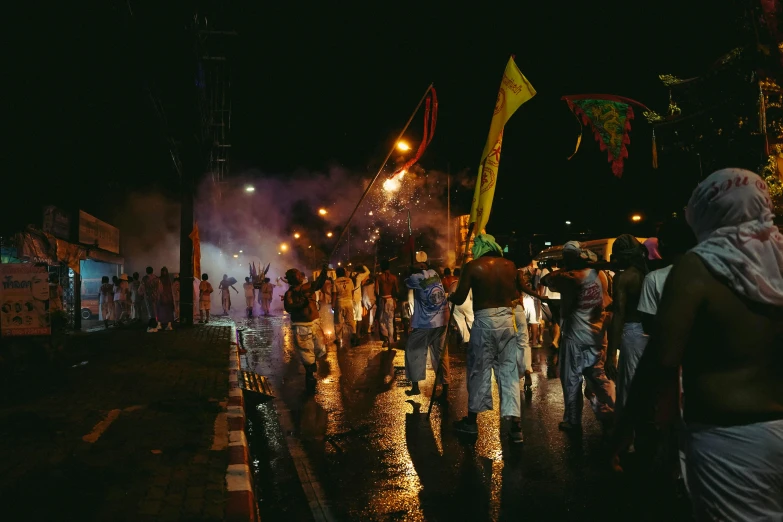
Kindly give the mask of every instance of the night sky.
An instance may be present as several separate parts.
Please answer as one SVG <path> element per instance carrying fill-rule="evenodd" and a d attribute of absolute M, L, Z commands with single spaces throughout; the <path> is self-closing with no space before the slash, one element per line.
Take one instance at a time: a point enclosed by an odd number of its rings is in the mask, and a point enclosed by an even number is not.
<path fill-rule="evenodd" d="M 254 167 L 270 176 L 285 176 L 297 171 L 325 171 L 335 164 L 368 178 L 374 172 L 429 82 L 434 82 L 441 103 L 436 137 L 421 162 L 425 169 L 474 172 L 485 141 L 502 72 L 510 54 L 539 93 L 513 116 L 506 128 L 490 231 L 555 231 L 568 219 L 578 228 L 620 233 L 627 229 L 629 212 L 642 211 L 651 221 L 681 207 L 698 175 L 698 164 L 678 161 L 651 168 L 651 129 L 637 109 L 623 179 L 617 179 L 587 128 L 578 154 L 568 162 L 580 127 L 560 97 L 565 94 L 606 93 L 634 98 L 664 113 L 669 94 L 656 75 L 699 76 L 719 57 L 748 38 L 738 27 L 735 2 L 498 2 L 485 4 L 367 3 L 361 7 L 319 6 L 293 3 L 243 2 L 203 3 L 213 29 L 238 31 L 228 50 L 233 71 L 232 172 L 237 175 Z M 167 136 L 187 141 L 198 123 L 193 91 L 193 39 L 186 29 L 194 11 L 189 2 L 137 2 L 130 0 L 42 8 L 28 3 L 13 8 L 7 96 L 5 184 L 18 196 L 4 197 L 3 233 L 39 221 L 43 204 L 76 205 L 101 217 L 121 206 L 127 191 L 159 190 L 174 195 L 179 184 L 169 156 Z M 467 210 L 471 194 L 466 189 L 453 194 L 457 209 Z M 156 114 L 152 99 L 161 100 L 166 122 Z M 421 124 L 419 116 L 408 139 L 415 142 Z M 326 194 L 340 187 L 323 187 Z"/>

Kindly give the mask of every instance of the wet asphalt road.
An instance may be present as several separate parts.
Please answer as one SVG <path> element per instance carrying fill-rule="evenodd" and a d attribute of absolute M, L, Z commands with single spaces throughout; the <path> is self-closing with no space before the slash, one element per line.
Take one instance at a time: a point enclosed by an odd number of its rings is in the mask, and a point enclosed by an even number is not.
<path fill-rule="evenodd" d="M 287 316 L 236 320 L 246 352 L 246 367 L 268 377 L 278 397 L 277 407 L 289 408 L 294 425 L 291 433 L 283 433 L 274 401 L 248 403 L 249 438 L 254 461 L 255 482 L 262 520 L 315 520 L 286 445 L 286 434 L 299 440 L 335 520 L 358 521 L 383 520 L 647 520 L 688 520 L 686 505 L 649 476 L 629 473 L 619 477 L 608 473 L 605 437 L 588 404 L 584 407 L 583 434 L 569 435 L 557 430 L 563 413 L 562 390 L 548 349 L 533 349 L 533 391 L 524 401 L 522 415 L 525 444 L 509 444 L 497 410 L 479 414 L 479 438 L 467 438 L 452 431 L 451 422 L 467 414 L 464 352 L 450 353 L 451 381 L 448 405 L 435 404 L 429 421 L 425 416 L 435 374 L 430 369 L 420 397 L 407 397 L 404 392 L 404 351 L 382 349 L 380 341 L 367 341 L 357 348 L 329 346 L 327 359 L 319 362 L 317 393 L 313 396 L 304 393 L 304 371 L 294 348 Z M 497 408 L 497 388 L 493 392 Z M 324 327 L 331 334 L 331 324 Z"/>

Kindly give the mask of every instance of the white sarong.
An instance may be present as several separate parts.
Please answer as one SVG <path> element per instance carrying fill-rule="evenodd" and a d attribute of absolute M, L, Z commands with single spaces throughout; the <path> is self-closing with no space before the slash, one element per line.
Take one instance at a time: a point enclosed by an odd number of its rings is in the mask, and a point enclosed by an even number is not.
<path fill-rule="evenodd" d="M 426 377 L 426 359 L 429 351 L 431 358 L 431 363 L 433 370 L 437 371 L 442 351 L 445 347 L 446 327 L 442 326 L 434 328 L 414 328 L 408 338 L 405 351 L 405 366 L 406 378 L 413 382 L 423 381 Z M 441 379 L 434 384 L 443 383 L 448 383 L 448 364 L 443 364 L 440 373 Z"/>
<path fill-rule="evenodd" d="M 514 309 L 514 315 L 516 324 L 517 358 L 517 362 L 519 378 L 523 378 L 526 372 L 532 373 L 532 357 L 525 311 L 521 304 L 517 304 Z"/>
<path fill-rule="evenodd" d="M 783 521 L 783 419 L 767 422 L 727 427 L 690 425 L 686 430 L 687 478 L 696 520 L 703 521 L 725 520 L 730 521 Z"/>

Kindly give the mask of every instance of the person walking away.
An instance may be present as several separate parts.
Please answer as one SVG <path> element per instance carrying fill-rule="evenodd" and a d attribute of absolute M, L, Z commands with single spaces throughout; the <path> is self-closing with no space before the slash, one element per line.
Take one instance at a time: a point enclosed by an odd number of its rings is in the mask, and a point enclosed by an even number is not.
<path fill-rule="evenodd" d="M 308 392 L 314 392 L 316 384 L 315 371 L 317 370 L 316 359 L 325 357 L 327 353 L 324 341 L 324 335 L 315 298 L 315 292 L 321 290 L 327 277 L 328 266 L 324 265 L 318 278 L 313 283 L 304 283 L 305 278 L 303 273 L 296 269 L 289 269 L 286 273 L 286 280 L 290 286 L 284 297 L 284 308 L 290 314 L 295 346 L 298 352 L 306 373 L 305 380 Z"/>
<path fill-rule="evenodd" d="M 662 409 L 661 404 L 676 404 L 678 367 L 682 365 L 684 440 L 688 486 L 696 520 L 783 520 L 783 381 L 780 376 L 783 341 L 783 236 L 774 222 L 768 185 L 757 175 L 747 170 L 731 168 L 716 171 L 698 185 L 687 204 L 686 217 L 699 243 L 672 268 L 665 285 L 649 344 L 640 362 L 618 429 L 617 448 L 626 443 L 632 427 L 656 402 L 659 410 L 676 411 L 676 406 Z M 658 421 L 664 427 L 675 419 L 659 415 Z"/>
<path fill-rule="evenodd" d="M 132 319 L 136 322 L 142 321 L 144 304 L 143 293 L 141 289 L 141 283 L 138 272 L 134 272 L 132 276 L 132 280 L 129 285 L 131 294 L 131 298 L 133 306 Z"/>
<path fill-rule="evenodd" d="M 524 390 L 526 393 L 532 391 L 532 356 L 530 343 L 529 330 L 527 322 L 527 311 L 522 303 L 523 296 L 520 292 L 519 298 L 511 303 L 514 313 L 516 333 L 517 351 L 517 362 L 519 377 L 520 380 L 524 379 Z M 520 273 L 517 277 L 523 277 Z"/>
<path fill-rule="evenodd" d="M 661 264 L 668 265 L 663 268 L 649 272 L 644 280 L 637 309 L 641 317 L 642 324 L 647 335 L 652 337 L 655 326 L 655 319 L 662 296 L 664 285 L 672 269 L 687 252 L 696 245 L 695 237 L 687 224 L 683 220 L 675 218 L 663 223 L 658 233 L 657 250 L 660 254 Z M 670 429 L 668 436 L 662 442 L 668 446 L 668 451 L 664 451 L 663 455 L 669 453 L 672 458 L 673 465 L 679 478 L 685 479 L 685 455 L 684 450 L 678 442 L 678 431 L 681 427 Z M 680 416 L 682 412 L 682 381 L 680 368 L 680 381 L 679 385 L 680 399 Z M 619 451 L 617 461 L 612 464 L 619 466 Z M 679 450 L 673 450 L 679 446 Z"/>
<path fill-rule="evenodd" d="M 148 266 L 146 269 L 146 274 L 142 279 L 143 291 L 148 320 L 148 327 L 154 324 L 156 329 L 158 325 L 157 308 L 159 285 L 158 277 L 154 273 L 153 268 Z"/>
<path fill-rule="evenodd" d="M 617 382 L 616 411 L 620 411 L 624 405 L 637 364 L 648 342 L 648 337 L 644 331 L 640 314 L 637 310 L 644 279 L 648 272 L 645 261 L 646 253 L 641 244 L 635 237 L 629 234 L 624 234 L 616 238 L 612 248 L 616 275 L 612 284 L 613 316 L 609 329 L 608 345 L 605 369 L 608 377 Z M 620 353 L 619 370 L 616 363 L 618 349 Z"/>
<path fill-rule="evenodd" d="M 582 417 L 582 381 L 587 378 L 591 404 L 598 418 L 605 423 L 610 422 L 613 415 L 615 396 L 614 384 L 607 378 L 604 368 L 605 352 L 603 343 L 605 311 L 612 301 L 607 292 L 608 282 L 605 275 L 588 266 L 589 253 L 582 250 L 580 243 L 576 241 L 568 241 L 563 248 L 562 269 L 543 278 L 540 283 L 561 294 L 563 321 L 561 332 L 560 376 L 562 384 L 565 406 L 564 417 L 558 428 L 562 430 L 580 430 Z"/>
<path fill-rule="evenodd" d="M 120 312 L 117 320 L 121 323 L 129 322 L 130 318 L 131 308 L 129 305 L 129 293 L 130 291 L 127 274 L 122 274 L 119 278 L 117 287 L 120 289 L 118 294 L 115 288 L 115 303 L 118 303 Z"/>
<path fill-rule="evenodd" d="M 374 320 L 376 312 L 375 281 L 373 277 L 369 277 L 363 282 L 362 293 L 362 304 L 363 308 L 366 312 L 367 320 L 367 335 L 371 335 L 373 330 Z"/>
<path fill-rule="evenodd" d="M 562 320 L 560 310 L 561 309 L 560 302 L 561 297 L 559 293 L 546 286 L 539 284 L 539 293 L 541 296 L 543 316 L 549 329 L 551 340 L 551 347 L 556 353 L 559 348 L 560 337 L 561 333 L 560 324 Z M 544 267 L 541 271 L 541 278 L 559 269 L 556 261 L 552 261 L 549 267 Z"/>
<path fill-rule="evenodd" d="M 259 294 L 259 303 L 261 304 L 262 310 L 265 316 L 270 316 L 270 306 L 273 298 L 274 286 L 270 281 L 270 278 L 264 278 L 262 282 Z"/>
<path fill-rule="evenodd" d="M 255 299 L 254 288 L 253 284 L 250 279 L 250 277 L 245 277 L 245 282 L 243 285 L 244 292 L 246 303 L 246 309 L 247 317 L 250 318 L 252 317 L 253 307 Z"/>
<path fill-rule="evenodd" d="M 363 265 L 358 265 L 352 276 L 354 285 L 353 300 L 354 304 L 353 306 L 354 320 L 358 328 L 361 323 L 363 317 L 362 294 L 362 290 L 365 280 L 370 276 L 370 271 Z"/>
<path fill-rule="evenodd" d="M 356 334 L 356 326 L 355 317 L 353 309 L 354 303 L 353 299 L 354 291 L 353 281 L 346 276 L 346 270 L 342 267 L 338 267 L 336 271 L 337 278 L 334 283 L 332 299 L 334 306 L 335 344 L 342 346 L 345 328 L 347 325 L 351 338 L 351 345 L 355 347 L 358 343 L 358 337 Z"/>
<path fill-rule="evenodd" d="M 223 278 L 219 284 L 219 289 L 221 292 L 221 302 L 223 309 L 223 315 L 228 316 L 231 306 L 230 288 L 232 289 L 238 294 L 238 290 L 232 285 L 228 279 L 228 276 L 224 273 Z"/>
<path fill-rule="evenodd" d="M 115 325 L 120 325 L 122 322 L 122 305 L 123 299 L 122 290 L 119 277 L 115 276 L 112 276 L 113 292 L 113 316 L 115 321 Z"/>
<path fill-rule="evenodd" d="M 203 273 L 201 277 L 201 281 L 199 284 L 199 297 L 200 319 L 199 323 L 209 323 L 211 306 L 211 295 L 213 292 L 213 288 L 211 284 L 208 280 L 208 274 Z"/>
<path fill-rule="evenodd" d="M 448 395 L 449 369 L 447 362 L 447 355 L 440 353 L 445 350 L 446 332 L 446 324 L 445 320 L 446 294 L 439 276 L 437 272 L 428 268 L 427 263 L 421 262 L 413 266 L 411 275 L 405 280 L 406 288 L 413 290 L 415 303 L 411 323 L 412 330 L 407 340 L 405 352 L 405 375 L 412 383 L 411 389 L 404 392 L 410 396 L 420 394 L 419 382 L 426 379 L 426 361 L 429 352 L 433 369 L 437 372 L 440 365 L 442 370 L 433 385 L 434 388 L 442 384 L 441 400 L 446 400 Z"/>
<path fill-rule="evenodd" d="M 159 279 L 158 278 L 159 285 L 157 306 L 158 314 L 158 323 L 157 330 L 165 329 L 167 331 L 173 330 L 172 324 L 175 318 L 174 314 L 175 310 L 174 302 L 174 298 L 172 286 L 172 279 L 166 267 L 162 267 Z"/>
<path fill-rule="evenodd" d="M 334 316 L 332 306 L 333 280 L 327 273 L 327 277 L 322 288 L 319 292 L 319 312 L 322 322 L 322 327 L 326 329 L 330 328 L 329 324 L 333 326 L 333 318 Z"/>
<path fill-rule="evenodd" d="M 174 315 L 175 321 L 180 321 L 180 281 L 178 273 L 174 278 L 172 284 L 172 290 L 174 301 Z"/>
<path fill-rule="evenodd" d="M 490 234 L 480 234 L 475 237 L 472 253 L 474 259 L 463 267 L 456 291 L 448 299 L 457 305 L 463 304 L 472 290 L 473 297 L 474 323 L 471 332 L 467 359 L 468 415 L 453 424 L 457 431 L 470 434 L 478 434 L 477 415 L 482 412 L 493 409 L 492 388 L 492 372 L 494 371 L 499 393 L 501 417 L 510 421 L 510 440 L 515 443 L 522 443 L 524 439 L 520 420 L 521 408 L 517 352 L 518 351 L 512 302 L 518 298 L 517 270 L 513 262 L 503 258 L 503 250 Z"/>
<path fill-rule="evenodd" d="M 537 297 L 539 294 L 540 271 L 539 271 L 535 260 L 531 260 L 529 264 L 521 269 L 524 279 L 525 285 L 529 288 L 533 290 L 532 295 L 527 293 L 522 297 L 522 302 L 528 326 L 530 343 L 534 348 L 540 348 L 542 344 L 541 340 L 540 323 L 540 315 L 541 302 Z"/>
<path fill-rule="evenodd" d="M 108 276 L 102 276 L 102 283 L 99 289 L 99 301 L 101 314 L 101 318 L 103 319 L 106 329 L 109 329 L 109 321 L 114 320 L 114 288 L 110 281 Z"/>
<path fill-rule="evenodd" d="M 380 263 L 381 274 L 377 276 L 375 284 L 376 302 L 379 309 L 379 329 L 380 337 L 383 342 L 382 347 L 389 348 L 394 339 L 394 320 L 397 303 L 396 298 L 400 291 L 399 284 L 397 276 L 390 271 L 390 263 L 388 259 L 382 259 Z"/>

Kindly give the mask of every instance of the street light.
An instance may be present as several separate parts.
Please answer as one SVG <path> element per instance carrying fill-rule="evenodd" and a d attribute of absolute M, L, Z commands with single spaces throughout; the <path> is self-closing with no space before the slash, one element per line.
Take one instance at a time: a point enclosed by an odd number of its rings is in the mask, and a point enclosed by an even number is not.
<path fill-rule="evenodd" d="M 287 251 L 288 247 L 288 245 L 284 243 L 280 245 L 280 250 L 283 251 Z"/>
<path fill-rule="evenodd" d="M 331 238 L 333 235 L 333 233 L 331 232 L 329 232 L 326 234 L 328 238 Z"/>
<path fill-rule="evenodd" d="M 397 144 L 397 148 L 402 151 L 406 151 L 410 150 L 410 146 L 404 141 L 399 141 Z"/>
<path fill-rule="evenodd" d="M 300 234 L 299 233 L 295 233 L 294 236 L 295 239 L 299 239 L 300 238 Z"/>
<path fill-rule="evenodd" d="M 324 208 L 320 208 L 318 211 L 319 215 L 324 216 L 327 214 L 327 210 Z"/>
<path fill-rule="evenodd" d="M 245 187 L 245 191 L 249 193 L 250 193 L 255 191 L 255 187 L 251 185 L 248 185 Z"/>
<path fill-rule="evenodd" d="M 567 225 L 571 225 L 571 221 L 565 221 L 566 226 Z"/>
<path fill-rule="evenodd" d="M 639 214 L 634 214 L 631 216 L 631 220 L 638 223 L 638 222 L 642 221 L 643 217 Z"/>
<path fill-rule="evenodd" d="M 243 250 L 239 250 L 239 253 L 243 253 Z"/>
<path fill-rule="evenodd" d="M 238 258 L 240 256 L 238 254 L 234 254 L 233 256 L 234 258 Z"/>

